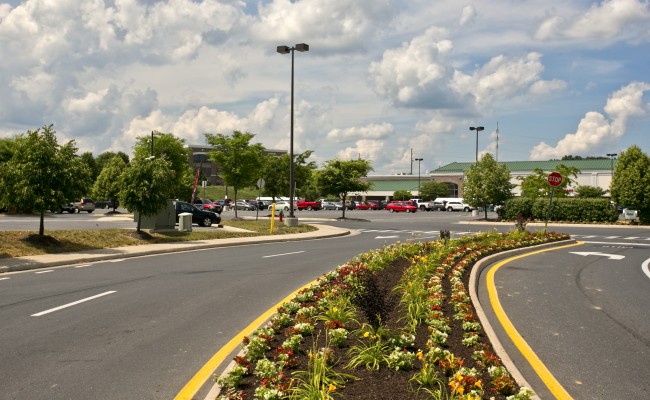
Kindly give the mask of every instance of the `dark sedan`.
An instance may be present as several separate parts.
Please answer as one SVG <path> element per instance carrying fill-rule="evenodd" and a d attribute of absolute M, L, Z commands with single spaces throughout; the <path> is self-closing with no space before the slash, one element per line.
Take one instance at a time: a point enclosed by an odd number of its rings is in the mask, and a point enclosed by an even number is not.
<path fill-rule="evenodd" d="M 200 209 L 193 205 L 189 203 L 181 201 L 175 201 L 176 217 L 176 223 L 179 219 L 179 214 L 184 213 L 192 213 L 192 223 L 196 223 L 200 226 L 204 226 L 208 227 L 214 224 L 219 224 L 221 221 L 221 217 L 214 212 Z"/>

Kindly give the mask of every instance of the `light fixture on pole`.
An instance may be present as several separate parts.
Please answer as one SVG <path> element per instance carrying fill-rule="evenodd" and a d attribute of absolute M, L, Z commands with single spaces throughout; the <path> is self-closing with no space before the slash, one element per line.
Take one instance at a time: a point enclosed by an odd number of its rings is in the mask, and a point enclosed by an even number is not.
<path fill-rule="evenodd" d="M 286 54 L 291 53 L 291 99 L 290 132 L 290 151 L 289 190 L 290 212 L 289 217 L 294 218 L 294 158 L 293 154 L 294 134 L 294 54 L 295 50 L 302 52 L 309 51 L 309 44 L 301 43 L 294 46 L 295 47 L 283 46 L 277 46 L 277 52 L 281 54 Z"/>
<path fill-rule="evenodd" d="M 420 162 L 423 161 L 423 158 L 414 158 L 416 159 L 414 160 L 418 162 L 418 198 L 421 198 L 420 193 Z"/>
<path fill-rule="evenodd" d="M 476 126 L 478 127 L 469 127 L 469 130 L 474 131 L 476 131 L 476 154 L 475 161 L 478 162 L 478 134 L 479 132 L 484 130 L 484 127 L 480 126 Z"/>
<path fill-rule="evenodd" d="M 610 157 L 610 163 L 611 175 L 611 179 L 613 179 L 613 173 L 614 169 L 613 164 L 614 159 L 617 155 L 617 153 L 608 153 L 607 156 Z"/>

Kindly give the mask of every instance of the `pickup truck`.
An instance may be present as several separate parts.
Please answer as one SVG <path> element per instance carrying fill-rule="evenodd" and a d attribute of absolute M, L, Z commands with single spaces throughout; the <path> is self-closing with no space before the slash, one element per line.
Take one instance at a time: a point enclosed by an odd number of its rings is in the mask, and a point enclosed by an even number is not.
<path fill-rule="evenodd" d="M 322 209 L 322 205 L 320 201 L 297 201 L 296 204 L 296 208 L 299 210 L 306 210 L 310 211 L 314 210 L 318 210 Z"/>
<path fill-rule="evenodd" d="M 411 201 L 415 203 L 416 207 L 421 211 L 430 211 L 432 210 L 431 205 L 429 201 L 425 201 L 421 199 L 411 199 Z"/>

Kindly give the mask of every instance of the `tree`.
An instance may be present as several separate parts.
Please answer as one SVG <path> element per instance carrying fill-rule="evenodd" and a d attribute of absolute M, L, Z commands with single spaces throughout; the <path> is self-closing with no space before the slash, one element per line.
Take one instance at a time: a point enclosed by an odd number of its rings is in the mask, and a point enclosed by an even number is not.
<path fill-rule="evenodd" d="M 83 162 L 87 165 L 91 173 L 91 182 L 94 182 L 99 174 L 99 170 L 95 159 L 92 153 L 90 152 L 83 152 L 80 157 Z"/>
<path fill-rule="evenodd" d="M 407 200 L 412 198 L 412 194 L 410 191 L 404 190 L 398 190 L 393 193 L 393 199 L 396 200 Z"/>
<path fill-rule="evenodd" d="M 362 181 L 361 178 L 366 176 L 373 169 L 369 161 L 360 159 L 347 161 L 335 159 L 326 162 L 324 168 L 316 173 L 316 179 L 317 185 L 321 193 L 325 195 L 337 195 L 341 200 L 343 205 L 342 218 L 345 218 L 345 212 L 346 210 L 345 203 L 348 193 L 357 191 L 364 192 L 370 189 L 371 185 L 370 183 Z"/>
<path fill-rule="evenodd" d="M 483 207 L 486 220 L 488 204 L 502 204 L 507 200 L 514 197 L 512 191 L 515 185 L 510 182 L 510 172 L 506 165 L 497 163 L 490 153 L 485 153 L 477 163 L 471 165 L 465 174 L 463 181 L 463 199 L 470 205 L 474 207 Z"/>
<path fill-rule="evenodd" d="M 620 154 L 614 173 L 610 189 L 612 200 L 619 204 L 639 211 L 639 218 L 642 223 L 650 223 L 650 172 L 650 157 L 646 154 L 642 152 L 638 146 L 634 145 L 629 148 Z"/>
<path fill-rule="evenodd" d="M 13 156 L 15 145 L 16 138 L 0 138 L 0 164 L 9 160 Z"/>
<path fill-rule="evenodd" d="M 254 186 L 256 182 L 259 178 L 263 163 L 263 155 L 264 147 L 260 144 L 249 144 L 255 135 L 247 132 L 233 131 L 232 135 L 228 136 L 221 134 L 205 134 L 208 143 L 213 146 L 214 150 L 209 153 L 211 159 L 220 167 L 221 175 L 226 185 L 234 187 L 234 200 L 236 205 L 238 189 Z M 235 206 L 235 218 L 237 218 L 237 209 Z"/>
<path fill-rule="evenodd" d="M 168 171 L 168 198 L 188 198 L 193 184 L 193 178 L 187 179 L 188 176 L 193 177 L 192 169 L 188 162 L 191 150 L 185 146 L 185 140 L 176 137 L 170 133 L 165 133 L 153 131 L 153 156 L 157 158 L 163 157 L 170 163 L 170 171 Z M 141 159 L 145 159 L 151 156 L 151 135 L 138 137 L 134 149 L 134 158 Z"/>
<path fill-rule="evenodd" d="M 448 186 L 444 183 L 433 181 L 428 181 L 421 184 L 420 194 L 423 200 L 434 200 L 439 197 L 446 197 L 448 192 Z"/>
<path fill-rule="evenodd" d="M 592 186 L 586 185 L 578 185 L 575 190 L 575 197 L 580 198 L 598 198 L 603 197 L 606 193 L 606 191 L 599 187 Z"/>
<path fill-rule="evenodd" d="M 100 154 L 95 158 L 95 162 L 97 166 L 98 174 L 99 175 L 103 169 L 113 157 L 117 156 L 121 158 L 124 162 L 124 163 L 128 165 L 130 160 L 128 155 L 121 151 L 116 153 L 114 152 L 108 151 Z"/>
<path fill-rule="evenodd" d="M 120 193 L 120 178 L 122 174 L 128 166 L 120 156 L 115 155 L 102 170 L 94 184 L 93 189 L 93 196 L 97 199 L 110 199 L 113 206 L 113 212 L 115 212 L 116 205 L 116 201 L 119 197 Z"/>
<path fill-rule="evenodd" d="M 288 154 L 283 154 L 279 156 L 271 155 L 264 157 L 264 164 L 262 169 L 261 176 L 265 181 L 264 194 L 273 198 L 289 195 L 289 164 L 290 158 Z M 310 149 L 302 153 L 294 154 L 294 180 L 296 187 L 302 190 L 303 194 L 306 187 L 312 179 L 312 174 L 316 167 L 316 162 L 307 162 L 307 159 L 314 153 Z"/>
<path fill-rule="evenodd" d="M 40 213 L 39 236 L 44 237 L 44 215 L 46 210 L 58 210 L 59 206 L 72 198 L 81 197 L 90 185 L 90 171 L 77 154 L 77 149 L 74 141 L 70 141 L 63 145 L 58 144 L 53 125 L 48 125 L 33 131 L 28 131 L 25 136 L 21 135 L 16 138 L 14 150 L 12 158 L 3 164 L 0 171 L 0 195 L 4 204 L 10 204 L 21 210 L 32 210 Z"/>
<path fill-rule="evenodd" d="M 521 197 L 535 198 L 542 197 L 550 197 L 551 188 L 547 180 L 548 174 L 539 168 L 535 168 L 532 172 L 532 174 L 526 177 L 518 176 L 517 179 L 521 180 Z M 570 167 L 560 163 L 556 165 L 555 170 L 561 174 L 563 178 L 562 183 L 558 186 L 554 192 L 554 197 L 558 198 L 567 196 L 566 188 L 574 182 L 580 170 L 574 167 Z"/>
<path fill-rule="evenodd" d="M 141 232 L 141 216 L 152 216 L 157 214 L 167 203 L 168 199 L 171 163 L 164 157 L 159 157 L 152 159 L 135 158 L 124 171 L 120 178 L 119 184 L 120 188 L 120 199 L 129 212 L 138 212 L 137 227 L 137 233 Z"/>

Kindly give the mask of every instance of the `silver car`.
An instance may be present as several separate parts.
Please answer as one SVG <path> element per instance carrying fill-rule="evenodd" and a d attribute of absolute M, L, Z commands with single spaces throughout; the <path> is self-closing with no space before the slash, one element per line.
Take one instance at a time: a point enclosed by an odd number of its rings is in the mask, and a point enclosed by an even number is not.
<path fill-rule="evenodd" d="M 339 203 L 331 202 L 322 202 L 321 205 L 322 205 L 322 209 L 327 210 L 342 210 L 343 206 Z"/>

